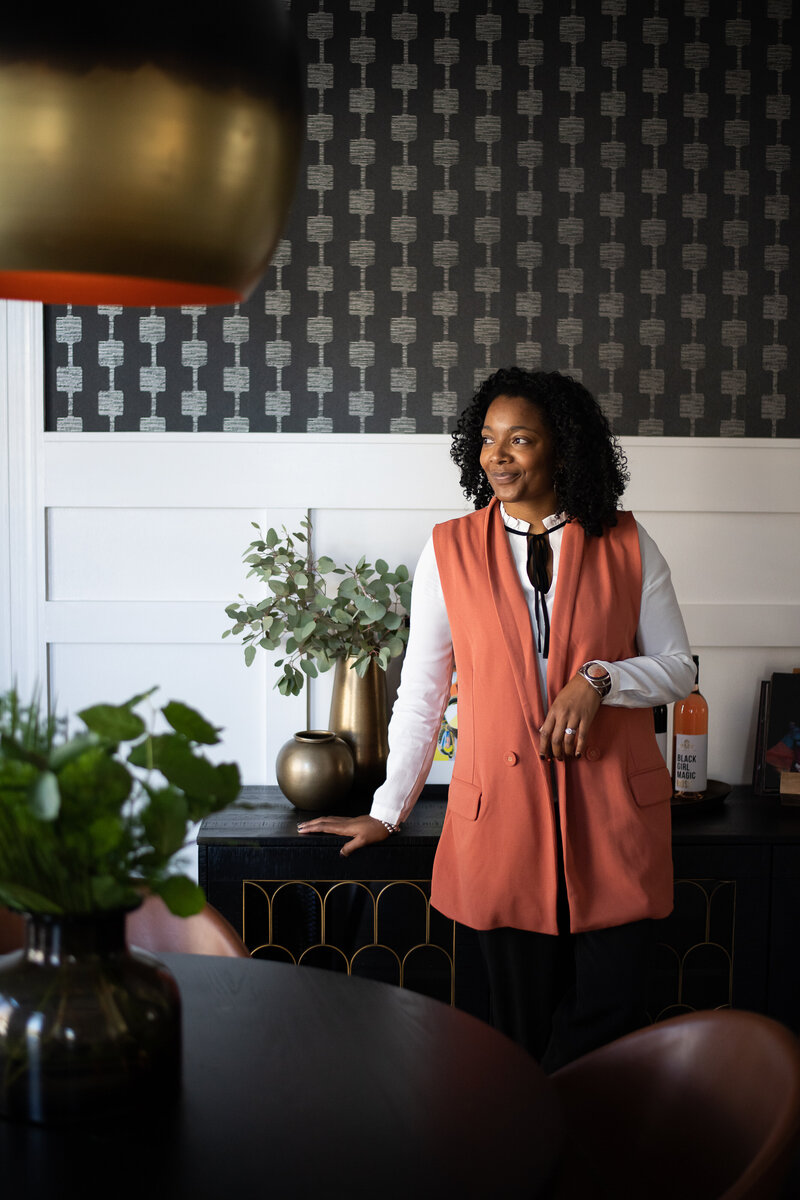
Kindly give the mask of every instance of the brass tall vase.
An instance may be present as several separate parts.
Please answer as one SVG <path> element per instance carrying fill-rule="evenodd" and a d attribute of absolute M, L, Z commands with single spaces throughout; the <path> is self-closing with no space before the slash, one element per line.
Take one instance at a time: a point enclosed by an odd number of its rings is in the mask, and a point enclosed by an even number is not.
<path fill-rule="evenodd" d="M 374 660 L 362 679 L 352 667 L 356 657 L 350 657 L 336 662 L 329 722 L 329 728 L 350 744 L 354 760 L 354 782 L 347 804 L 350 813 L 363 813 L 369 810 L 374 792 L 385 779 L 388 753 L 388 725 L 386 679 L 385 673 Z"/>

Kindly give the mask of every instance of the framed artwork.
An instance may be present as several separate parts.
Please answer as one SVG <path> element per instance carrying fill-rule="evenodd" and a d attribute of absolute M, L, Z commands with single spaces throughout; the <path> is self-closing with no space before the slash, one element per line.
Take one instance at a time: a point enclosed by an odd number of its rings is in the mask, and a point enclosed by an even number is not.
<path fill-rule="evenodd" d="M 425 784 L 449 784 L 451 778 L 457 743 L 458 726 L 457 705 L 457 696 L 458 692 L 455 668 L 452 675 L 450 694 L 442 719 L 433 761 Z"/>
<path fill-rule="evenodd" d="M 753 780 L 756 795 L 779 794 L 785 796 L 795 796 L 800 804 L 800 670 L 789 673 L 773 673 L 769 681 L 762 681 L 760 697 Z"/>

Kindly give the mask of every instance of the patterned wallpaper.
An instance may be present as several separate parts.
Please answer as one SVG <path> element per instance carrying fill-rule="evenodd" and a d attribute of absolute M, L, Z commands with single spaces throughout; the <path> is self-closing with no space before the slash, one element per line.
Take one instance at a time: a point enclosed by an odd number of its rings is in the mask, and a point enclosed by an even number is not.
<path fill-rule="evenodd" d="M 446 433 L 481 378 L 508 363 L 569 371 L 597 394 L 617 433 L 631 435 L 799 437 L 799 337 L 789 335 L 798 313 L 797 192 L 790 194 L 792 0 L 301 0 L 288 0 L 307 65 L 307 145 L 286 235 L 259 289 L 241 306 L 147 310 L 115 307 L 46 309 L 46 426 L 54 431 Z"/>

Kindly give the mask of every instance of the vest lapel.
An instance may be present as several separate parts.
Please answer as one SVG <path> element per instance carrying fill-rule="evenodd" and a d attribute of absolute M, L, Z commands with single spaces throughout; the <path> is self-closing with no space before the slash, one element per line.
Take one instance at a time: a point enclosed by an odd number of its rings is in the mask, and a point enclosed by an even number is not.
<path fill-rule="evenodd" d="M 586 537 L 581 525 L 573 520 L 567 524 L 563 531 L 550 634 L 550 651 L 548 665 L 548 691 L 551 700 L 563 687 L 574 672 L 570 658 L 569 650 L 576 598 L 586 543 Z"/>
<path fill-rule="evenodd" d="M 545 711 L 541 690 L 539 671 L 529 611 L 501 517 L 500 507 L 496 499 L 492 499 L 486 511 L 485 536 L 487 570 L 490 588 L 524 717 L 533 741 L 538 745 L 538 730 L 544 719 Z"/>

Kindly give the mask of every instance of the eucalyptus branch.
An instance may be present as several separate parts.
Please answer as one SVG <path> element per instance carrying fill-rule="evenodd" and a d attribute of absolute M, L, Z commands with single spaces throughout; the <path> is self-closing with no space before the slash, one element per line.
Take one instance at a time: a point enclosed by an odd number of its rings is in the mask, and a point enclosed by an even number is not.
<path fill-rule="evenodd" d="M 275 685 L 282 694 L 300 694 L 306 680 L 330 669 L 338 659 L 354 657 L 354 669 L 363 677 L 373 660 L 385 671 L 390 661 L 402 653 L 408 638 L 408 615 L 412 585 L 407 568 L 401 564 L 394 571 L 380 558 L 372 565 L 363 556 L 355 566 L 338 567 L 329 556 L 314 557 L 311 548 L 312 523 L 305 518 L 298 532 L 268 530 L 265 535 L 258 524 L 252 523 L 259 535 L 246 549 L 242 558 L 250 567 L 246 578 L 257 577 L 268 593 L 255 603 L 241 595 L 224 610 L 233 624 L 221 637 L 242 636 L 245 664 L 250 667 L 259 649 L 284 652 L 273 664 L 282 671 Z"/>

